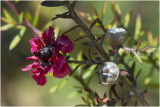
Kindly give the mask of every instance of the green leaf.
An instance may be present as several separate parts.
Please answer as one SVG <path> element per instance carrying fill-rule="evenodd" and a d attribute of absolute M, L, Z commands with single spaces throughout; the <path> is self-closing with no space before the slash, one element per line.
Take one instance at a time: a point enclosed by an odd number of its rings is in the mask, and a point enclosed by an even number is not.
<path fill-rule="evenodd" d="M 14 20 L 9 13 L 5 8 L 3 8 L 3 12 L 6 18 L 11 21 L 15 21 Z"/>
<path fill-rule="evenodd" d="M 19 23 L 22 24 L 24 16 L 24 15 L 23 11 L 22 13 L 20 13 L 19 19 Z"/>
<path fill-rule="evenodd" d="M 93 76 L 94 67 L 95 69 L 96 65 L 92 65 L 83 75 L 82 78 L 85 79 L 91 76 L 92 74 Z"/>
<path fill-rule="evenodd" d="M 7 24 L 0 27 L 0 29 L 1 31 L 5 31 L 15 26 L 11 24 Z"/>
<path fill-rule="evenodd" d="M 33 20 L 33 26 L 36 27 L 38 23 L 39 18 L 40 6 L 39 4 L 37 7 L 36 13 L 35 11 L 35 16 Z"/>
<path fill-rule="evenodd" d="M 59 86 L 57 85 L 53 86 L 49 91 L 49 93 L 55 93 L 58 89 Z"/>
<path fill-rule="evenodd" d="M 50 7 L 62 6 L 64 4 L 60 1 L 44 1 L 40 4 L 43 6 Z"/>
<path fill-rule="evenodd" d="M 15 48 L 20 41 L 23 36 L 25 31 L 26 31 L 26 27 L 19 25 L 15 27 L 19 29 L 20 29 L 19 34 L 16 35 L 11 42 L 9 46 L 9 50 L 11 50 Z"/>
<path fill-rule="evenodd" d="M 148 44 L 149 43 L 145 41 L 143 42 L 142 42 L 140 46 L 139 45 L 138 50 L 143 48 L 147 46 Z"/>
<path fill-rule="evenodd" d="M 141 25 L 142 27 L 141 22 L 141 16 L 139 14 L 136 19 L 135 34 L 134 37 L 135 40 L 139 40 L 140 37 Z"/>
<path fill-rule="evenodd" d="M 143 62 L 140 57 L 140 55 L 138 55 L 135 51 L 134 54 L 137 60 L 141 63 L 143 63 Z"/>
<path fill-rule="evenodd" d="M 130 11 L 125 15 L 124 22 L 124 27 L 127 28 L 128 28 L 129 23 L 131 18 L 132 10 Z"/>
<path fill-rule="evenodd" d="M 92 99 L 92 105 L 95 106 L 96 106 L 97 101 L 95 97 Z"/>
<path fill-rule="evenodd" d="M 25 15 L 28 21 L 31 22 L 32 22 L 32 17 L 30 13 L 28 12 L 26 12 Z"/>
<path fill-rule="evenodd" d="M 59 31 L 59 26 L 56 25 L 54 29 L 55 35 L 54 33 L 55 41 L 57 39 Z"/>
<path fill-rule="evenodd" d="M 151 48 L 146 50 L 147 54 L 149 54 L 156 50 L 156 48 Z"/>
<path fill-rule="evenodd" d="M 66 79 L 68 78 L 64 79 L 59 83 L 51 88 L 49 91 L 49 93 L 54 93 L 62 88 L 63 88 L 66 83 L 68 79 Z"/>
<path fill-rule="evenodd" d="M 147 77 L 144 82 L 145 85 L 148 85 L 150 83 L 151 79 L 151 77 Z"/>
<path fill-rule="evenodd" d="M 101 20 L 103 20 L 103 18 L 106 12 L 107 2 L 107 0 L 104 1 L 103 9 L 101 15 Z"/>
<path fill-rule="evenodd" d="M 86 93 L 84 89 L 82 89 L 82 91 L 86 105 L 89 106 L 90 106 L 90 104 L 88 96 L 87 97 Z"/>
<path fill-rule="evenodd" d="M 82 93 L 78 91 L 72 91 L 74 92 L 69 93 L 67 97 L 69 98 L 73 98 L 80 95 Z"/>

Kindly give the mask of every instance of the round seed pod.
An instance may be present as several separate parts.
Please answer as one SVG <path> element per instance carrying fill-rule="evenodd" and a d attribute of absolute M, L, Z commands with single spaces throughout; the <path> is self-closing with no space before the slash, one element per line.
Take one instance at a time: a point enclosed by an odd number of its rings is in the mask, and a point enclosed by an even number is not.
<path fill-rule="evenodd" d="M 125 42 L 127 35 L 127 31 L 123 28 L 112 28 L 108 30 L 107 33 L 107 38 L 109 42 L 110 42 L 112 46 L 118 46 Z"/>
<path fill-rule="evenodd" d="M 100 82 L 105 85 L 111 85 L 115 84 L 118 80 L 120 76 L 120 72 L 119 68 L 115 63 L 111 62 L 104 62 L 104 63 L 99 70 L 98 75 Z"/>

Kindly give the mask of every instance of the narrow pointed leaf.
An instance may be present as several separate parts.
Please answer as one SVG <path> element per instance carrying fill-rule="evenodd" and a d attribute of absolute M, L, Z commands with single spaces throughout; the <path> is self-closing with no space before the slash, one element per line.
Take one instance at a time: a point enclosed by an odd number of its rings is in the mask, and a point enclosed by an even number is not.
<path fill-rule="evenodd" d="M 136 46 L 136 50 L 138 50 L 139 46 L 140 46 L 142 41 L 140 39 Z"/>
<path fill-rule="evenodd" d="M 137 60 L 141 63 L 143 63 L 143 62 L 140 57 L 140 55 L 138 55 L 135 51 L 134 54 Z"/>
<path fill-rule="evenodd" d="M 67 97 L 70 98 L 75 98 L 75 97 L 80 95 L 81 93 L 78 91 L 72 91 L 74 92 L 69 93 Z"/>
<path fill-rule="evenodd" d="M 3 8 L 3 12 L 6 18 L 11 21 L 15 21 L 14 20 L 9 13 L 5 8 Z"/>
<path fill-rule="evenodd" d="M 32 17 L 30 13 L 28 12 L 26 12 L 25 15 L 28 21 L 31 22 L 32 22 Z"/>
<path fill-rule="evenodd" d="M 147 46 L 148 44 L 149 43 L 145 41 L 141 43 L 137 50 L 141 49 Z"/>
<path fill-rule="evenodd" d="M 36 13 L 35 11 L 35 16 L 33 20 L 33 26 L 36 27 L 38 23 L 39 18 L 40 6 L 39 4 L 37 7 Z"/>
<path fill-rule="evenodd" d="M 147 34 L 149 44 L 151 45 L 149 46 L 152 46 L 153 40 L 153 36 L 150 30 Z"/>
<path fill-rule="evenodd" d="M 1 31 L 5 31 L 15 26 L 11 24 L 7 24 L 0 27 L 0 29 Z"/>
<path fill-rule="evenodd" d="M 128 28 L 128 26 L 130 22 L 132 11 L 133 10 L 129 11 L 125 16 L 124 21 L 124 27 L 127 28 Z"/>
<path fill-rule="evenodd" d="M 141 22 L 141 17 L 142 16 L 138 15 L 136 21 L 135 32 L 134 39 L 137 40 L 140 38 L 140 35 L 141 25 L 142 27 Z"/>
<path fill-rule="evenodd" d="M 19 34 L 16 35 L 13 39 L 9 46 L 9 50 L 11 50 L 15 48 L 20 41 L 23 36 L 25 31 L 26 31 L 26 28 L 22 26 L 23 27 L 20 31 Z"/>
<path fill-rule="evenodd" d="M 149 54 L 156 50 L 156 48 L 151 48 L 146 50 L 147 54 Z"/>
<path fill-rule="evenodd" d="M 157 46 L 158 42 L 158 37 L 156 36 L 153 41 L 152 46 L 155 47 Z"/>
<path fill-rule="evenodd" d="M 23 11 L 22 13 L 20 13 L 19 19 L 19 23 L 22 24 L 24 16 L 24 15 Z"/>
<path fill-rule="evenodd" d="M 62 6 L 64 4 L 60 1 L 44 1 L 40 4 L 43 6 L 49 7 L 53 7 Z"/>
<path fill-rule="evenodd" d="M 59 28 L 60 27 L 56 25 L 54 29 L 55 35 L 54 33 L 55 40 L 58 38 Z"/>
<path fill-rule="evenodd" d="M 95 106 L 96 106 L 97 101 L 95 97 L 92 99 L 92 105 Z"/>
<path fill-rule="evenodd" d="M 101 15 L 101 20 L 103 21 L 104 16 L 106 12 L 107 2 L 107 0 L 104 1 L 103 9 Z"/>
<path fill-rule="evenodd" d="M 56 85 L 52 87 L 49 91 L 49 93 L 55 93 L 58 89 L 58 85 Z"/>

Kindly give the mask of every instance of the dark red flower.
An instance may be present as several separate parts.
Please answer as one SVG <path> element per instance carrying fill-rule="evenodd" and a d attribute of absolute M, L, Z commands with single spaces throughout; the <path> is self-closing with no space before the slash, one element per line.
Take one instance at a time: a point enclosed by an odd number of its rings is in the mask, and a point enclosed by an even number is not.
<path fill-rule="evenodd" d="M 31 53 L 34 53 L 35 56 L 28 57 L 25 59 L 29 60 L 34 61 L 33 63 L 29 65 L 26 68 L 20 69 L 25 72 L 33 68 L 36 68 L 29 74 L 35 74 L 31 77 L 37 82 L 37 84 L 42 86 L 46 83 L 47 79 L 45 76 L 47 73 L 52 72 L 53 72 L 53 76 L 57 78 L 63 78 L 69 74 L 70 73 L 70 69 L 69 65 L 65 62 L 65 57 L 62 55 L 61 55 L 59 51 L 61 50 L 64 53 L 68 53 L 72 51 L 74 47 L 74 45 L 70 39 L 69 39 L 67 35 L 65 35 L 59 36 L 57 40 L 54 40 L 54 29 L 51 27 L 50 26 L 48 32 L 44 31 L 42 34 L 42 37 L 44 44 L 41 42 L 40 38 L 37 37 L 33 38 L 29 41 L 32 47 L 31 49 Z"/>

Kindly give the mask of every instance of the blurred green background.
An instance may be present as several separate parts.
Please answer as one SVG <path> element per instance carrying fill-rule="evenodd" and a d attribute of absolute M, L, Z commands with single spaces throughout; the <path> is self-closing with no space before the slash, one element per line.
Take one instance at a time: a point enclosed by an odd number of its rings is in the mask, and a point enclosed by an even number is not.
<path fill-rule="evenodd" d="M 15 49 L 9 52 L 9 45 L 15 35 L 19 31 L 14 28 L 7 31 L 1 33 L 1 100 L 2 106 L 54 106 L 59 105 L 63 106 L 70 105 L 83 104 L 81 97 L 83 95 L 79 95 L 73 98 L 68 98 L 68 95 L 77 89 L 71 88 L 72 85 L 80 84 L 71 77 L 69 79 L 66 84 L 62 89 L 55 93 L 49 93 L 50 88 L 52 88 L 56 84 L 63 80 L 52 77 L 47 77 L 47 83 L 42 87 L 37 85 L 36 83 L 29 74 L 29 72 L 24 72 L 20 70 L 32 62 L 30 61 L 26 61 L 25 58 L 32 55 L 30 52 L 31 47 L 29 43 L 30 38 L 34 36 L 28 29 L 27 31 L 22 39 Z M 158 36 L 159 32 L 159 1 L 118 1 L 120 7 L 122 12 L 122 19 L 131 8 L 133 11 L 131 22 L 129 26 L 130 31 L 132 35 L 134 34 L 136 17 L 139 13 L 141 15 L 142 23 L 142 30 L 151 30 L 154 36 Z M 41 5 L 40 12 L 40 16 L 37 28 L 42 29 L 46 23 L 52 19 L 56 14 L 66 11 L 66 8 L 62 6 L 60 7 L 42 7 Z M 139 77 L 138 82 L 138 86 L 142 92 L 146 87 L 144 85 L 144 79 L 149 73 L 152 66 L 146 63 L 142 64 L 136 61 L 136 71 L 138 71 L 141 67 L 143 71 Z M 15 4 L 18 9 L 25 12 L 29 11 L 34 18 L 34 13 L 36 9 L 37 5 L 41 3 L 41 1 L 22 1 Z M 159 88 L 148 88 L 148 92 L 146 96 L 146 100 L 148 101 L 150 105 L 157 106 L 159 105 Z M 58 19 L 53 22 L 53 26 L 58 25 L 60 29 L 59 34 L 63 33 L 71 27 L 75 25 L 74 21 L 67 19 Z M 103 93 L 108 89 L 108 86 L 104 86 L 98 83 L 99 81 L 96 75 L 93 72 L 94 77 L 90 85 L 93 90 L 96 90 L 102 98 Z M 89 2 L 85 1 L 77 2 L 76 9 L 90 14 L 91 10 L 89 7 Z M 111 8 L 110 1 L 108 1 L 107 6 L 106 13 L 103 21 L 105 25 L 112 21 L 113 15 Z M 84 51 L 89 47 L 86 48 L 80 44 L 83 40 L 75 43 L 75 48 L 71 55 L 75 58 L 80 49 Z M 19 18 L 13 13 L 12 9 L 7 6 L 3 0 L 1 3 L 1 15 L 3 16 L 2 8 L 6 8 L 16 20 Z M 96 8 L 99 13 L 101 13 L 104 1 L 92 1 L 93 6 Z M 68 33 L 69 38 L 73 40 L 79 37 L 80 28 Z M 155 83 L 159 83 L 159 72 L 154 69 L 151 82 Z M 117 89 L 120 96 L 127 90 L 119 91 L 122 89 L 117 87 Z M 103 34 L 103 32 L 95 28 L 94 33 Z M 147 36 L 145 33 L 144 40 L 147 40 Z M 2 22 L 2 26 L 6 23 Z M 90 50 L 94 52 L 94 48 Z M 133 104 L 131 101 L 129 105 Z M 128 59 L 125 60 L 128 61 Z"/>

